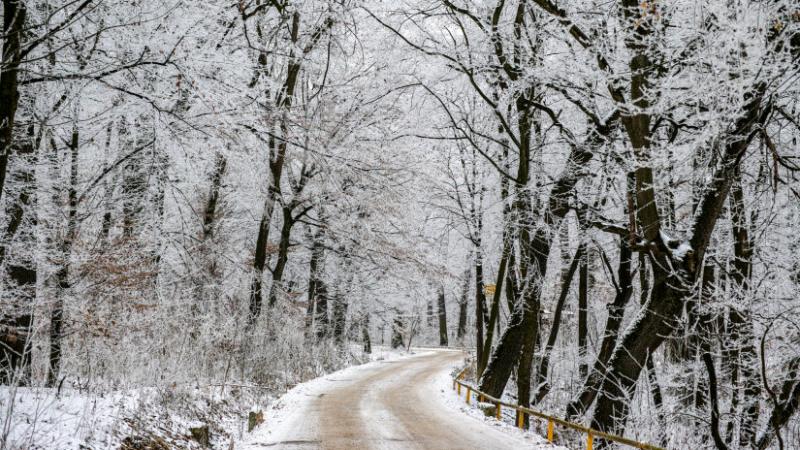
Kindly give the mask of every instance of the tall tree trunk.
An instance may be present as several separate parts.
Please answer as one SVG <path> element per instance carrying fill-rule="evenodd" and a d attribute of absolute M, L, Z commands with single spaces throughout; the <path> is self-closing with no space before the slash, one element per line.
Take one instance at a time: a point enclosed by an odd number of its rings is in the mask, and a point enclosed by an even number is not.
<path fill-rule="evenodd" d="M 459 305 L 458 324 L 456 336 L 458 341 L 461 342 L 466 334 L 467 324 L 467 312 L 469 304 L 469 296 L 471 276 L 472 271 L 469 265 L 465 272 L 463 281 L 464 285 L 461 297 L 459 300 Z M 471 256 L 467 260 L 471 262 Z"/>
<path fill-rule="evenodd" d="M 320 279 L 317 282 L 315 297 L 315 328 L 316 336 L 318 341 L 325 339 L 329 334 L 329 327 L 330 323 L 328 311 L 328 296 L 329 294 L 326 283 Z"/>
<path fill-rule="evenodd" d="M 215 157 L 214 168 L 211 179 L 211 185 L 203 217 L 203 241 L 207 240 L 213 236 L 215 226 L 218 212 L 217 210 L 221 192 L 222 182 L 227 166 L 227 161 L 223 153 L 217 152 Z"/>
<path fill-rule="evenodd" d="M 440 346 L 447 347 L 448 345 L 448 332 L 447 323 L 446 302 L 444 288 L 443 286 L 440 286 L 438 298 L 438 312 L 439 334 L 439 342 Z"/>
<path fill-rule="evenodd" d="M 323 227 L 319 227 L 315 233 L 312 239 L 311 256 L 309 266 L 308 297 L 308 301 L 306 319 L 306 325 L 307 335 L 310 335 L 314 324 L 314 313 L 316 309 L 317 290 L 323 270 L 324 262 Z"/>
<path fill-rule="evenodd" d="M 69 145 L 70 153 L 70 173 L 68 191 L 67 231 L 61 246 L 61 266 L 56 274 L 56 283 L 58 291 L 56 295 L 55 303 L 52 307 L 50 321 L 50 363 L 47 383 L 50 388 L 56 386 L 61 367 L 61 362 L 64 315 L 64 299 L 70 287 L 69 278 L 71 253 L 77 230 L 77 195 L 79 140 L 79 132 L 75 123 Z"/>
<path fill-rule="evenodd" d="M 486 337 L 483 346 L 483 350 L 481 356 L 478 360 L 477 369 L 477 376 L 480 377 L 488 362 L 488 358 L 491 353 L 492 344 L 494 332 L 499 315 L 500 305 L 500 300 L 502 295 L 504 278 L 506 278 L 506 268 L 508 260 L 508 255 L 511 243 L 506 240 L 503 244 L 503 249 L 497 275 L 497 280 L 495 286 L 495 290 L 493 294 L 489 319 L 486 331 Z M 508 235 L 504 232 L 504 236 L 507 240 Z"/>
<path fill-rule="evenodd" d="M 483 276 L 483 270 L 482 251 L 480 247 L 480 242 L 476 243 L 475 264 L 475 304 L 476 352 L 476 357 L 479 362 L 483 359 L 484 344 L 485 304 L 485 296 Z"/>
<path fill-rule="evenodd" d="M 272 307 L 276 304 L 279 292 L 283 290 L 283 277 L 286 266 L 288 262 L 288 256 L 290 244 L 291 233 L 295 220 L 292 214 L 292 209 L 289 205 L 282 208 L 283 223 L 282 223 L 280 239 L 276 264 L 272 272 L 272 283 L 269 293 L 269 306 Z"/>
<path fill-rule="evenodd" d="M 108 247 L 110 231 L 112 226 L 113 216 L 112 212 L 115 205 L 113 198 L 114 193 L 117 184 L 116 180 L 119 174 L 115 173 L 109 183 L 109 179 L 104 181 L 104 193 L 103 206 L 104 210 L 101 221 L 101 227 L 99 237 L 99 241 L 103 247 Z M 106 154 L 106 158 L 110 158 L 110 153 L 113 129 L 114 129 L 114 120 L 108 122 L 106 130 L 106 140 L 104 146 Z M 111 162 L 107 159 L 105 170 L 111 170 Z"/>
<path fill-rule="evenodd" d="M 403 332 L 405 327 L 403 319 L 398 309 L 394 309 L 394 316 L 391 329 L 391 347 L 394 349 L 401 348 L 405 347 L 403 336 Z"/>
<path fill-rule="evenodd" d="M 362 317 L 361 324 L 362 335 L 363 349 L 364 353 L 370 354 L 372 350 L 370 334 L 369 330 L 370 324 L 370 318 L 369 314 L 365 312 Z"/>
<path fill-rule="evenodd" d="M 732 231 L 734 242 L 734 253 L 733 270 L 729 277 L 736 298 L 742 305 L 729 308 L 729 323 L 732 342 L 726 352 L 731 368 L 731 379 L 734 392 L 731 404 L 731 412 L 733 417 L 739 416 L 738 405 L 740 382 L 742 386 L 741 398 L 743 402 L 739 430 L 739 446 L 756 447 L 756 435 L 760 410 L 761 386 L 758 371 L 758 355 L 756 349 L 751 315 L 744 305 L 749 292 L 752 273 L 753 244 L 749 236 L 744 197 L 741 181 L 741 171 L 737 169 L 731 190 L 730 207 Z"/>
<path fill-rule="evenodd" d="M 275 194 L 271 185 L 265 201 L 256 241 L 256 246 L 253 265 L 254 271 L 250 290 L 248 326 L 253 326 L 261 312 L 263 299 L 263 273 L 266 266 L 270 227 L 275 204 Z"/>
<path fill-rule="evenodd" d="M 282 138 L 280 142 L 276 142 L 275 136 L 270 136 L 268 143 L 269 151 L 269 170 L 270 178 L 269 189 L 266 197 L 257 235 L 253 266 L 254 272 L 250 290 L 249 309 L 250 314 L 248 324 L 251 328 L 261 313 L 263 298 L 263 274 L 266 267 L 267 255 L 267 247 L 269 243 L 269 235 L 274 209 L 282 195 L 281 190 L 281 182 L 288 145 L 287 141 L 289 128 L 289 121 L 288 114 L 293 104 L 295 90 L 301 66 L 300 61 L 296 59 L 295 46 L 291 45 L 290 50 L 289 62 L 285 81 L 276 100 L 276 105 L 281 114 L 280 123 L 280 134 Z M 290 35 L 292 44 L 296 44 L 299 36 L 300 16 L 299 12 L 294 12 L 292 16 Z M 273 283 L 269 299 L 272 303 L 272 291 L 275 287 Z"/>
<path fill-rule="evenodd" d="M 333 336 L 335 341 L 340 344 L 343 342 L 345 333 L 348 304 L 345 294 L 340 286 L 335 292 L 333 296 L 332 326 Z"/>
<path fill-rule="evenodd" d="M 769 115 L 769 105 L 764 93 L 766 88 L 763 84 L 758 84 L 749 92 L 741 114 L 730 129 L 726 130 L 719 141 L 725 143 L 719 154 L 719 163 L 698 205 L 687 245 L 691 250 L 672 256 L 668 243 L 663 242 L 659 228 L 657 214 L 638 207 L 637 219 L 642 224 L 644 237 L 652 244 L 650 252 L 654 280 L 649 299 L 629 328 L 614 352 L 598 398 L 592 423 L 595 428 L 605 432 L 619 433 L 623 432 L 629 411 L 629 403 L 633 390 L 648 356 L 653 353 L 663 342 L 665 337 L 671 335 L 679 323 L 679 317 L 689 290 L 698 279 L 703 267 L 704 255 L 712 238 L 713 231 L 729 194 L 734 175 L 752 139 L 752 130 L 763 125 Z M 652 177 L 640 179 L 637 170 L 637 205 L 654 204 L 655 196 L 652 186 Z"/>
<path fill-rule="evenodd" d="M 0 200 L 4 194 L 9 158 L 13 150 L 13 137 L 16 120 L 16 114 L 20 95 L 18 80 L 21 44 L 24 34 L 26 15 L 26 2 L 21 0 L 3 0 L 3 37 L 2 60 L 0 64 Z"/>
<path fill-rule="evenodd" d="M 13 167 L 9 170 L 14 185 L 17 189 L 17 197 L 11 200 L 6 215 L 8 222 L 0 250 L 0 265 L 5 262 L 8 275 L 8 280 L 4 292 L 0 292 L 3 297 L 4 308 L 0 312 L 0 383 L 5 384 L 18 383 L 26 386 L 30 380 L 30 347 L 31 328 L 33 324 L 33 308 L 36 297 L 37 269 L 36 252 L 27 252 L 14 259 L 12 264 L 5 261 L 9 249 L 5 247 L 15 239 L 27 240 L 32 245 L 36 245 L 36 179 L 34 171 L 36 164 L 35 150 L 38 144 L 34 142 L 34 129 L 32 123 L 28 128 L 27 137 L 20 142 L 14 153 Z"/>
<path fill-rule="evenodd" d="M 551 328 L 537 373 L 536 392 L 534 403 L 539 403 L 549 392 L 550 386 L 547 380 L 548 376 L 550 359 L 556 342 L 560 327 L 563 308 L 570 289 L 575 272 L 586 251 L 586 243 L 582 242 L 566 270 L 562 272 L 561 289 L 559 297 L 557 301 L 553 317 Z"/>
<path fill-rule="evenodd" d="M 589 279 L 588 268 L 588 252 L 584 251 L 583 256 L 580 261 L 579 273 L 578 302 L 578 343 L 579 375 L 582 380 L 588 375 L 587 354 L 588 324 L 587 316 L 588 312 L 588 283 Z"/>
<path fill-rule="evenodd" d="M 584 166 L 594 156 L 587 150 L 596 142 L 602 142 L 602 136 L 609 131 L 605 129 L 591 134 L 585 146 L 575 146 L 570 153 L 564 171 L 551 190 L 546 210 L 543 214 L 545 226 L 537 228 L 531 238 L 529 223 L 522 223 L 518 232 L 521 250 L 520 272 L 523 279 L 522 298 L 519 305 L 515 305 L 509 323 L 491 357 L 488 365 L 480 380 L 480 390 L 498 398 L 502 394 L 512 370 L 517 363 L 522 349 L 525 330 L 538 328 L 538 322 L 530 322 L 535 319 L 538 321 L 540 286 L 535 285 L 540 284 L 546 272 L 553 236 L 547 228 L 557 227 L 569 210 L 566 200 L 580 177 L 576 174 L 579 168 Z M 518 206 L 514 209 L 521 218 L 530 223 L 530 201 L 519 200 L 524 194 L 525 187 L 521 185 L 522 193 L 517 195 Z M 533 282 L 534 286 L 527 286 Z M 533 288 L 531 292 L 525 291 Z M 535 339 L 536 333 L 532 333 Z"/>

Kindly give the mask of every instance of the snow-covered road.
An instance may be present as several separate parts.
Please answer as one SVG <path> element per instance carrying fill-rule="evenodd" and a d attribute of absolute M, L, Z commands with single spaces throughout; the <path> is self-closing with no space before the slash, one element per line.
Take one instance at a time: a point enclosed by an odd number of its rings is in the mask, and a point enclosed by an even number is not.
<path fill-rule="evenodd" d="M 462 363 L 465 355 L 460 351 L 430 351 L 392 361 L 379 361 L 341 371 L 299 386 L 285 395 L 267 415 L 266 421 L 248 440 L 243 448 L 250 450 L 269 448 L 292 449 L 437 449 L 553 449 L 536 436 L 529 434 L 524 435 L 510 427 L 501 428 L 486 420 L 460 411 L 455 402 L 454 394 L 450 392 L 449 372 Z"/>

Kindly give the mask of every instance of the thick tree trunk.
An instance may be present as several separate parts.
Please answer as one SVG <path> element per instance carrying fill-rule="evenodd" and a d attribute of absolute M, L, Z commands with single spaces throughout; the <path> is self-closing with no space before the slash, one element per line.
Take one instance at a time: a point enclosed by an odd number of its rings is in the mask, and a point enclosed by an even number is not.
<path fill-rule="evenodd" d="M 688 244 L 691 251 L 684 252 L 673 258 L 667 245 L 661 239 L 657 224 L 649 228 L 645 227 L 643 234 L 652 243 L 651 258 L 658 260 L 652 264 L 654 282 L 649 301 L 642 309 L 613 354 L 609 362 L 608 374 L 603 383 L 592 423 L 595 428 L 603 431 L 621 434 L 624 429 L 633 390 L 648 356 L 653 353 L 676 328 L 688 292 L 698 279 L 703 266 L 704 254 L 711 240 L 714 228 L 726 202 L 736 170 L 752 139 L 751 131 L 766 120 L 770 109 L 763 104 L 765 86 L 759 84 L 748 95 L 748 101 L 732 129 L 722 136 L 721 142 L 726 142 L 725 147 L 720 153 L 718 166 L 697 208 Z M 646 176 L 643 183 L 637 177 L 637 204 L 651 204 L 654 200 L 654 192 Z M 645 212 L 639 207 L 638 221 L 644 225 L 658 219 L 649 216 L 654 212 Z M 670 272 L 663 271 L 668 267 L 672 268 Z"/>
<path fill-rule="evenodd" d="M 440 346 L 446 347 L 449 345 L 448 340 L 447 314 L 446 311 L 446 300 L 445 295 L 444 288 L 442 285 L 439 290 L 438 301 L 438 312 L 439 334 L 439 342 Z"/>
<path fill-rule="evenodd" d="M 23 239 L 35 246 L 36 238 L 35 232 L 37 223 L 36 206 L 35 148 L 33 126 L 28 127 L 28 135 L 14 153 L 15 158 L 14 167 L 11 171 L 14 184 L 17 189 L 17 197 L 10 201 L 6 215 L 8 221 L 2 245 L 0 245 L 0 266 L 5 262 L 8 277 L 4 292 L 0 292 L 4 306 L 0 312 L 0 383 L 5 384 L 17 383 L 26 386 L 30 380 L 30 347 L 31 328 L 33 324 L 33 307 L 36 296 L 37 274 L 37 262 L 34 258 L 35 252 L 27 252 L 14 258 L 13 263 L 5 261 L 9 249 L 5 246 L 15 239 Z"/>
<path fill-rule="evenodd" d="M 272 282 L 269 293 L 269 300 L 268 304 L 271 308 L 276 304 L 278 295 L 283 289 L 283 276 L 288 261 L 291 233 L 295 220 L 292 214 L 292 210 L 291 206 L 282 207 L 282 213 L 283 219 L 276 264 L 272 272 Z"/>
<path fill-rule="evenodd" d="M 5 188 L 5 183 L 8 167 L 9 157 L 13 150 L 13 136 L 16 119 L 16 114 L 20 95 L 19 90 L 18 77 L 19 71 L 21 42 L 23 38 L 26 15 L 26 2 L 21 0 L 3 0 L 3 37 L 2 60 L 0 64 L 0 199 L 2 198 Z"/>

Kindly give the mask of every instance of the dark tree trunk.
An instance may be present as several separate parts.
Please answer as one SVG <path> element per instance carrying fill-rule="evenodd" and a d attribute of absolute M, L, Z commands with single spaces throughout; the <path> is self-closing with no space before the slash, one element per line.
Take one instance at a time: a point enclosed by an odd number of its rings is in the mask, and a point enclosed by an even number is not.
<path fill-rule="evenodd" d="M 144 209 L 144 203 L 148 187 L 148 165 L 146 159 L 147 153 L 143 151 L 136 154 L 128 160 L 123 169 L 122 181 L 123 237 L 131 241 L 141 229 L 142 217 Z M 134 143 L 127 124 L 122 120 L 120 126 L 120 139 L 126 154 L 131 153 L 138 148 L 147 148 L 155 143 L 150 143 L 144 135 L 143 116 L 135 121 L 134 126 L 137 132 L 132 133 L 138 137 Z M 154 133 L 150 129 L 147 133 Z"/>
<path fill-rule="evenodd" d="M 101 222 L 101 227 L 99 236 L 99 240 L 104 247 L 108 246 L 110 232 L 113 220 L 112 211 L 114 207 L 113 196 L 117 184 L 115 181 L 117 176 L 116 174 L 111 178 L 111 182 L 104 180 L 104 196 L 103 205 L 104 211 Z M 110 121 L 106 129 L 107 134 L 105 144 L 105 150 L 106 154 L 110 154 L 110 152 L 114 122 Z M 107 163 L 105 169 L 107 171 L 111 170 L 111 164 Z"/>
<path fill-rule="evenodd" d="M 335 341 L 340 344 L 343 342 L 345 333 L 348 305 L 345 296 L 340 287 L 336 292 L 333 298 L 332 325 L 333 336 Z"/>
<path fill-rule="evenodd" d="M 652 397 L 655 410 L 657 415 L 658 423 L 662 431 L 666 430 L 666 423 L 663 411 L 663 396 L 652 355 L 647 360 L 647 370 L 650 393 Z M 663 432 L 660 435 L 659 442 L 661 445 L 665 445 L 664 441 L 666 437 Z"/>
<path fill-rule="evenodd" d="M 371 341 L 369 329 L 370 325 L 369 313 L 364 313 L 361 323 L 362 335 L 363 349 L 364 353 L 371 354 Z"/>
<path fill-rule="evenodd" d="M 391 341 L 391 345 L 393 349 L 401 348 L 405 347 L 403 332 L 405 327 L 404 322 L 399 310 L 394 310 L 395 317 L 394 315 L 391 332 L 392 332 Z"/>
<path fill-rule="evenodd" d="M 439 291 L 438 300 L 438 312 L 439 334 L 439 342 L 440 346 L 447 347 L 448 345 L 448 331 L 447 324 L 446 301 L 445 296 L 444 287 L 440 287 Z"/>
<path fill-rule="evenodd" d="M 288 145 L 287 141 L 283 139 L 277 142 L 274 136 L 270 136 L 268 143 L 269 149 L 269 163 L 270 183 L 257 235 L 253 266 L 254 272 L 250 290 L 249 309 L 250 315 L 248 323 L 251 328 L 260 315 L 263 301 L 263 274 L 266 267 L 270 228 L 275 205 L 281 197 L 281 182 Z M 295 54 L 295 46 L 291 45 L 286 78 L 282 87 L 276 99 L 276 106 L 283 115 L 280 121 L 280 136 L 288 136 L 288 119 L 285 115 L 291 110 L 294 99 L 296 85 L 301 65 Z M 299 12 L 293 12 L 291 22 L 290 36 L 292 44 L 296 44 L 299 38 L 300 18 Z M 272 295 L 275 288 L 274 283 L 270 291 L 269 302 L 273 301 Z"/>
<path fill-rule="evenodd" d="M 800 405 L 800 358 L 794 358 L 789 362 L 787 376 L 781 387 L 780 396 L 776 398 L 771 392 L 775 404 L 771 413 L 765 429 L 756 442 L 755 448 L 758 450 L 766 450 L 772 443 L 776 439 L 778 439 L 780 448 L 786 448 L 783 443 L 780 433 L 781 429 L 785 427 Z M 762 370 L 764 362 L 762 358 Z"/>
<path fill-rule="evenodd" d="M 13 150 L 13 137 L 16 120 L 16 114 L 20 96 L 19 91 L 18 79 L 20 59 L 21 42 L 23 38 L 26 18 L 26 2 L 19 0 L 3 0 L 3 35 L 2 61 L 0 65 L 0 200 L 4 192 L 6 176 L 8 168 L 9 157 Z"/>
<path fill-rule="evenodd" d="M 314 314 L 316 303 L 316 295 L 318 284 L 319 284 L 324 263 L 323 227 L 319 227 L 314 235 L 312 243 L 308 286 L 308 301 L 306 319 L 306 325 L 307 335 L 311 332 L 314 321 Z"/>
<path fill-rule="evenodd" d="M 730 344 L 725 353 L 731 367 L 731 380 L 734 391 L 731 403 L 731 412 L 733 417 L 738 416 L 739 390 L 742 389 L 741 396 L 743 402 L 739 430 L 739 445 L 754 447 L 760 410 L 761 387 L 758 370 L 758 355 L 756 350 L 752 319 L 747 309 L 734 306 L 729 310 Z M 736 170 L 735 179 L 731 188 L 730 208 L 732 231 L 734 242 L 734 253 L 733 270 L 730 275 L 735 297 L 742 305 L 746 305 L 746 297 L 749 291 L 752 272 L 753 245 L 748 233 L 744 194 L 741 183 L 741 172 Z"/>
<path fill-rule="evenodd" d="M 467 312 L 469 305 L 469 296 L 471 276 L 472 269 L 468 268 L 465 273 L 464 280 L 464 285 L 461 297 L 459 301 L 459 305 L 458 324 L 456 336 L 458 341 L 461 342 L 466 334 L 467 324 Z"/>
<path fill-rule="evenodd" d="M 214 169 L 211 180 L 211 186 L 203 217 L 203 240 L 205 241 L 212 237 L 216 223 L 218 205 L 221 191 L 223 177 L 227 166 L 227 161 L 222 153 L 217 153 L 215 158 Z"/>
<path fill-rule="evenodd" d="M 485 296 L 483 276 L 483 265 L 480 244 L 476 244 L 475 265 L 475 310 L 476 346 L 476 355 L 478 362 L 483 359 L 484 338 L 485 310 Z"/>
<path fill-rule="evenodd" d="M 64 299 L 70 286 L 69 280 L 70 268 L 70 261 L 73 243 L 76 237 L 77 225 L 77 194 L 78 170 L 79 133 L 76 125 L 73 130 L 69 147 L 71 160 L 68 193 L 67 231 L 61 246 L 61 253 L 62 261 L 61 266 L 56 274 L 56 281 L 58 292 L 56 296 L 56 301 L 51 311 L 50 324 L 50 364 L 47 383 L 49 387 L 56 387 L 61 367 L 61 362 L 64 315 Z"/>
<path fill-rule="evenodd" d="M 548 394 L 550 387 L 548 380 L 549 364 L 551 355 L 556 342 L 560 327 L 563 308 L 567 297 L 569 293 L 573 278 L 579 264 L 584 255 L 586 248 L 586 243 L 581 243 L 570 264 L 562 274 L 562 281 L 560 294 L 554 312 L 552 325 L 540 364 L 537 373 L 536 393 L 534 403 L 538 403 Z"/>
<path fill-rule="evenodd" d="M 530 154 L 524 149 L 520 151 L 520 165 L 517 176 L 518 192 L 514 210 L 522 222 L 518 231 L 520 247 L 520 273 L 525 285 L 520 290 L 524 293 L 530 283 L 540 283 L 545 273 L 553 236 L 546 228 L 551 229 L 558 226 L 570 209 L 567 203 L 567 197 L 581 177 L 577 172 L 591 160 L 593 155 L 590 150 L 604 141 L 604 136 L 611 132 L 610 124 L 606 124 L 591 133 L 584 144 L 572 148 L 563 172 L 552 187 L 545 210 L 542 214 L 544 221 L 543 227 L 538 227 L 531 238 L 529 228 L 532 215 L 530 211 L 530 201 L 526 201 L 525 186 L 529 177 L 528 159 Z M 514 306 L 509 323 L 491 357 L 486 370 L 480 379 L 480 389 L 490 395 L 498 397 L 502 394 L 513 368 L 517 364 L 522 349 L 523 331 L 530 328 L 538 329 L 538 321 L 540 286 L 537 286 L 531 294 L 523 294 L 525 300 Z M 609 120 L 616 121 L 616 114 Z M 526 321 L 535 319 L 535 323 Z M 532 273 L 528 274 L 528 266 Z M 534 337 L 539 333 L 533 333 Z"/>
<path fill-rule="evenodd" d="M 272 283 L 269 293 L 269 307 L 273 307 L 276 304 L 278 295 L 283 289 L 283 276 L 288 261 L 291 233 L 295 220 L 292 214 L 292 206 L 287 206 L 282 208 L 283 223 L 282 223 L 280 239 L 276 264 L 272 272 Z"/>
<path fill-rule="evenodd" d="M 317 340 L 324 340 L 329 334 L 329 324 L 330 324 L 328 312 L 328 290 L 325 282 L 318 279 L 315 296 L 315 328 Z"/>
<path fill-rule="evenodd" d="M 8 277 L 7 290 L 0 294 L 10 298 L 2 299 L 4 306 L 0 312 L 0 371 L 0 383 L 5 384 L 17 383 L 26 386 L 30 380 L 30 340 L 33 321 L 33 307 L 36 296 L 37 272 L 36 262 L 33 256 L 35 252 L 17 255 L 13 263 L 6 262 L 8 249 L 5 245 L 15 239 L 23 239 L 35 245 L 36 240 L 35 231 L 37 223 L 36 209 L 36 194 L 34 130 L 32 124 L 28 129 L 27 137 L 14 152 L 16 168 L 11 170 L 14 185 L 18 187 L 17 196 L 10 203 L 6 215 L 8 221 L 2 245 L 0 245 L 0 266 L 5 262 Z"/>
<path fill-rule="evenodd" d="M 252 326 L 260 315 L 262 307 L 263 297 L 263 273 L 266 265 L 268 250 L 269 235 L 271 220 L 275 204 L 274 195 L 270 187 L 270 193 L 268 193 L 261 219 L 257 236 L 253 267 L 254 269 L 253 279 L 251 284 L 249 304 L 249 325 Z"/>
<path fill-rule="evenodd" d="M 492 298 L 491 308 L 489 316 L 489 320 L 486 331 L 486 337 L 483 346 L 482 357 L 478 359 L 477 370 L 477 376 L 480 377 L 488 362 L 488 358 L 491 353 L 492 344 L 495 328 L 499 317 L 500 301 L 502 295 L 503 283 L 506 273 L 506 269 L 510 244 L 508 241 L 504 241 L 502 253 L 497 275 L 497 279 L 494 292 Z"/>
<path fill-rule="evenodd" d="M 609 368 L 598 398 L 592 425 L 601 431 L 619 434 L 623 431 L 629 411 L 629 400 L 646 360 L 676 328 L 690 286 L 696 282 L 702 269 L 705 252 L 711 240 L 713 231 L 729 194 L 734 175 L 752 139 L 751 131 L 765 122 L 770 108 L 764 108 L 764 85 L 758 85 L 748 95 L 748 102 L 732 128 L 723 135 L 721 141 L 726 143 L 719 156 L 720 162 L 697 208 L 688 244 L 692 250 L 675 258 L 671 257 L 666 244 L 660 240 L 657 217 L 650 217 L 639 208 L 639 222 L 646 224 L 655 220 L 656 226 L 644 229 L 643 235 L 654 244 L 650 254 L 656 262 L 652 264 L 654 282 L 650 297 L 621 341 L 609 362 Z M 638 204 L 651 204 L 654 198 L 651 179 L 637 179 Z M 662 268 L 672 267 L 669 273 Z"/>
<path fill-rule="evenodd" d="M 588 366 L 586 361 L 587 355 L 588 322 L 587 318 L 588 308 L 588 277 L 588 252 L 584 251 L 583 256 L 580 261 L 579 276 L 578 301 L 578 347 L 579 369 L 579 375 L 583 380 L 588 374 Z"/>
<path fill-rule="evenodd" d="M 716 372 L 713 359 L 711 353 L 705 352 L 702 356 L 703 361 L 707 370 L 709 381 L 709 397 L 711 409 L 710 426 L 712 438 L 718 450 L 727 450 L 728 448 L 720 434 L 719 427 L 720 414 L 719 413 L 717 389 L 717 381 Z"/>
<path fill-rule="evenodd" d="M 568 419 L 575 420 L 585 413 L 596 397 L 599 388 L 604 379 L 608 361 L 616 345 L 625 310 L 633 292 L 631 265 L 632 251 L 623 238 L 620 242 L 620 256 L 617 272 L 617 284 L 615 297 L 613 302 L 607 305 L 608 313 L 602 342 L 592 370 L 585 380 L 584 386 L 577 398 L 568 404 L 566 415 Z"/>

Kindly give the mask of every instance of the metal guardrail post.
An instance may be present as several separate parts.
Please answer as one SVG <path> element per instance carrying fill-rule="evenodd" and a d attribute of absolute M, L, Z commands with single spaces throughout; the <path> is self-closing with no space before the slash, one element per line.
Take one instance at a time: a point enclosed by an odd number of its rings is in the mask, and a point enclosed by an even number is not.
<path fill-rule="evenodd" d="M 554 439 L 554 424 L 552 420 L 548 420 L 547 425 L 547 436 L 548 442 L 553 443 Z"/>
<path fill-rule="evenodd" d="M 525 414 L 522 410 L 517 410 L 517 424 L 518 428 L 523 429 L 524 427 L 524 422 Z"/>
<path fill-rule="evenodd" d="M 466 404 L 468 405 L 470 404 L 471 396 L 471 390 L 468 386 L 467 388 L 466 393 Z"/>
<path fill-rule="evenodd" d="M 590 431 L 588 434 L 587 432 L 587 450 L 593 450 L 593 435 Z"/>

